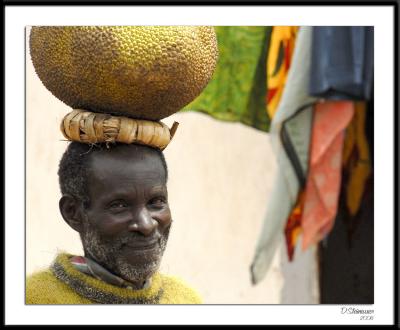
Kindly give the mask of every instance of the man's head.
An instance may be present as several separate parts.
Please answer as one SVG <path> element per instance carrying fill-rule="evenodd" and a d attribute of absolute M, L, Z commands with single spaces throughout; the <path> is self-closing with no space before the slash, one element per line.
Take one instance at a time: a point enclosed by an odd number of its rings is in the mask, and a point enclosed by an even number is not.
<path fill-rule="evenodd" d="M 102 148 L 71 142 L 60 163 L 59 172 L 60 185 L 63 196 L 60 200 L 60 210 L 65 221 L 80 234 L 85 254 L 112 272 L 127 280 L 140 285 L 158 269 L 166 244 L 172 219 L 168 203 L 167 186 L 167 169 L 164 157 L 161 151 L 146 146 L 118 144 Z"/>

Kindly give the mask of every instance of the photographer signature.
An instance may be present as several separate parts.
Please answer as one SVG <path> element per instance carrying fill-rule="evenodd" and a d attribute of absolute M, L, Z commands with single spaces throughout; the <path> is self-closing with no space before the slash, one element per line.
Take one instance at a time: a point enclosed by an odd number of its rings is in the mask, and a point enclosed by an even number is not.
<path fill-rule="evenodd" d="M 373 309 L 360 309 L 352 307 L 341 307 L 341 314 L 351 314 L 360 315 L 360 320 L 373 320 L 374 316 L 373 317 L 374 311 Z"/>

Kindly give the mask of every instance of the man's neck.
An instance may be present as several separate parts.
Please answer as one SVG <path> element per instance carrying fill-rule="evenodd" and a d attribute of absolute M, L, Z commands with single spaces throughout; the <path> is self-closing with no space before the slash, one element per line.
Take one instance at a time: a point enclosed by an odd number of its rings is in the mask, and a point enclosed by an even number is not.
<path fill-rule="evenodd" d="M 71 258 L 71 263 L 79 270 L 84 273 L 96 278 L 109 284 L 134 290 L 139 290 L 148 288 L 151 284 L 151 277 L 139 282 L 134 282 L 124 279 L 110 271 L 101 265 L 91 257 L 86 254 L 85 253 L 85 257 L 75 257 Z"/>

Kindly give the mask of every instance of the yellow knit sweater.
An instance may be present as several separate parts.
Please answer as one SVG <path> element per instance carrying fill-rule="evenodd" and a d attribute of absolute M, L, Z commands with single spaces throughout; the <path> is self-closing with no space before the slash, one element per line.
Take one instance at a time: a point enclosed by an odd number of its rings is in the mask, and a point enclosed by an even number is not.
<path fill-rule="evenodd" d="M 44 271 L 38 272 L 27 278 L 26 285 L 26 304 L 201 304 L 201 299 L 195 290 L 189 287 L 181 280 L 177 278 L 156 273 L 152 278 L 150 287 L 139 290 L 132 290 L 111 285 L 85 274 L 74 268 L 69 259 L 71 256 L 67 254 L 59 254 L 50 268 Z"/>

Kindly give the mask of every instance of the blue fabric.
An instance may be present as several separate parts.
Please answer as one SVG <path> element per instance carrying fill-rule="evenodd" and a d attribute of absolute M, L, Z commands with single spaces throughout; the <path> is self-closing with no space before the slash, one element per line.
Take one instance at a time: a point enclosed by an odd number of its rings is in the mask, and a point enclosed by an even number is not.
<path fill-rule="evenodd" d="M 313 27 L 312 54 L 309 90 L 310 95 L 327 99 L 338 100 L 369 100 L 371 96 L 371 89 L 373 81 L 374 57 L 374 28 L 369 26 L 347 27 L 334 27 Z"/>

